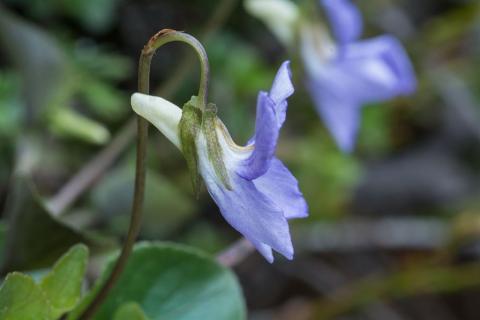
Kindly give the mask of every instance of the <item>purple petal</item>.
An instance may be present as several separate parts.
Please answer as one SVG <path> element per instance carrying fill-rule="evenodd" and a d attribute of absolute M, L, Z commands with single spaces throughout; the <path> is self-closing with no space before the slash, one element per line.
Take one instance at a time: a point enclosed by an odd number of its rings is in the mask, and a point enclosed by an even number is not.
<path fill-rule="evenodd" d="M 342 45 L 352 42 L 359 38 L 363 28 L 363 24 L 361 15 L 357 7 L 353 4 L 351 0 L 320 0 L 326 12 L 327 17 L 331 26 L 332 32 L 338 42 Z"/>
<path fill-rule="evenodd" d="M 291 96 L 294 92 L 294 88 L 291 79 L 290 61 L 287 61 L 282 64 L 277 73 L 274 79 L 271 89 L 269 93 L 269 97 L 274 101 L 275 105 L 276 112 L 277 118 L 277 124 L 279 128 L 283 125 L 286 117 L 287 102 L 287 98 Z"/>
<path fill-rule="evenodd" d="M 360 112 L 360 105 L 347 99 L 348 95 L 348 91 L 344 92 L 337 92 L 337 88 L 329 88 L 329 83 L 327 79 L 322 81 L 314 81 L 309 84 L 308 88 L 316 106 L 316 108 L 334 139 L 337 144 L 342 151 L 349 153 L 353 150 L 358 132 Z"/>
<path fill-rule="evenodd" d="M 249 240 L 259 252 L 269 263 L 273 263 L 274 262 L 274 258 L 273 254 L 272 249 L 271 247 L 263 243 L 252 240 Z"/>
<path fill-rule="evenodd" d="M 366 87 L 368 86 L 371 90 L 372 95 L 366 93 L 364 100 L 367 102 L 374 102 L 391 98 L 398 95 L 408 95 L 413 93 L 416 89 L 416 79 L 413 67 L 407 54 L 401 43 L 395 38 L 389 35 L 385 35 L 347 45 L 345 51 L 344 62 L 343 66 L 346 72 L 350 71 L 355 79 Z"/>
<path fill-rule="evenodd" d="M 400 95 L 412 94 L 416 87 L 416 81 L 413 68 L 405 51 L 399 42 L 391 36 L 381 36 L 369 40 L 353 43 L 345 46 L 341 57 L 323 65 L 319 68 L 310 68 L 316 72 L 310 72 L 309 90 L 319 112 L 340 148 L 347 152 L 353 149 L 358 129 L 360 107 L 365 104 L 385 101 Z"/>
<path fill-rule="evenodd" d="M 204 180 L 210 194 L 216 203 L 227 222 L 249 240 L 268 261 L 273 262 L 273 257 L 271 251 L 273 249 L 283 255 L 288 259 L 293 259 L 293 249 L 287 220 L 284 216 L 282 209 L 273 202 L 261 192 L 256 187 L 252 181 L 246 180 L 233 173 L 230 177 L 233 190 L 231 191 L 224 188 L 221 184 L 217 183 L 215 178 L 204 176 Z"/>
<path fill-rule="evenodd" d="M 294 90 L 291 80 L 291 74 L 288 60 L 281 65 L 273 82 L 272 87 L 269 93 L 263 92 L 259 93 L 257 101 L 256 129 L 254 137 L 250 139 L 249 144 L 254 144 L 255 148 L 250 157 L 245 160 L 239 167 L 237 173 L 244 178 L 250 180 L 255 179 L 264 174 L 270 166 L 271 160 L 274 156 L 280 129 L 286 119 L 287 99 L 293 94 Z"/>
<path fill-rule="evenodd" d="M 304 218 L 308 216 L 308 206 L 300 190 L 299 189 L 297 180 L 283 164 L 279 159 L 273 158 L 269 170 L 263 175 L 253 181 L 258 190 L 268 197 L 271 200 L 282 209 L 284 215 L 286 219 L 300 218 Z"/>
<path fill-rule="evenodd" d="M 264 174 L 269 168 L 271 160 L 274 155 L 279 134 L 278 120 L 275 111 L 275 102 L 264 92 L 260 92 L 257 101 L 256 130 L 254 143 L 255 145 L 254 149 L 249 157 L 242 162 L 237 169 L 237 173 L 245 179 L 252 180 Z"/>

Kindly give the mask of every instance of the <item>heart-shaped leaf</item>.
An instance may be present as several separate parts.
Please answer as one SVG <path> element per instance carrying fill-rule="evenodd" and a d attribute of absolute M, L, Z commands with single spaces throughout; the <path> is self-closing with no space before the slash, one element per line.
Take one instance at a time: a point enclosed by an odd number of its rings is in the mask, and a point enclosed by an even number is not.
<path fill-rule="evenodd" d="M 47 320 L 54 319 L 51 315 L 50 308 L 43 292 L 30 276 L 15 272 L 8 275 L 7 276 L 4 283 L 0 289 L 0 319 L 11 320 L 15 320 L 19 319 L 26 320 L 33 320 L 38 319 Z"/>
<path fill-rule="evenodd" d="M 88 255 L 88 248 L 84 245 L 76 245 L 58 260 L 51 271 L 40 281 L 40 286 L 50 303 L 52 308 L 52 312 L 55 317 L 59 317 L 64 313 L 74 308 L 80 298 L 83 279 L 87 265 Z"/>
<path fill-rule="evenodd" d="M 199 251 L 185 246 L 168 243 L 143 243 L 136 246 L 121 277 L 93 319 L 111 319 L 118 308 L 127 303 L 136 301 L 149 319 L 156 320 L 192 320 L 196 319 L 223 320 L 240 320 L 245 319 L 245 306 L 241 290 L 235 277 L 230 270 L 220 265 L 213 259 Z M 72 313 L 69 319 L 76 319 L 81 311 L 91 300 L 94 292 L 98 291 L 99 287 L 111 270 L 113 263 L 111 263 L 93 290 L 86 298 L 76 312 Z"/>
<path fill-rule="evenodd" d="M 5 214 L 9 223 L 8 231 L 6 236 L 4 258 L 2 271 L 25 270 L 39 269 L 49 267 L 66 251 L 73 245 L 80 243 L 86 243 L 91 248 L 101 250 L 103 245 L 99 241 L 65 224 L 54 217 L 49 213 L 28 177 L 18 177 L 14 184 L 14 189 L 10 197 Z"/>
<path fill-rule="evenodd" d="M 16 272 L 8 274 L 3 284 L 0 289 L 0 319 L 7 320 L 54 320 L 75 307 L 81 295 L 81 287 L 86 267 L 88 255 L 88 250 L 86 246 L 82 245 L 77 245 L 72 248 L 58 260 L 52 270 L 41 280 L 40 284 L 36 283 L 32 276 Z"/>
<path fill-rule="evenodd" d="M 139 305 L 135 302 L 129 302 L 119 307 L 119 308 L 115 314 L 114 319 L 115 320 L 148 320 L 148 319 Z"/>

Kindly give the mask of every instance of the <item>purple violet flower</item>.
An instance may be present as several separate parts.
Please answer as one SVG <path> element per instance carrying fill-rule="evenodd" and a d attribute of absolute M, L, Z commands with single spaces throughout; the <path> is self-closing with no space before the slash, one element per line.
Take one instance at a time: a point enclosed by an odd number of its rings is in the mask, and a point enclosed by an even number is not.
<path fill-rule="evenodd" d="M 382 102 L 400 95 L 407 95 L 413 93 L 416 88 L 416 81 L 412 65 L 403 47 L 397 39 L 392 36 L 384 35 L 365 40 L 358 40 L 362 30 L 362 20 L 358 8 L 349 0 L 321 0 L 331 27 L 331 31 L 335 38 L 337 43 L 332 42 L 320 25 L 304 25 L 302 29 L 301 49 L 304 62 L 308 75 L 307 86 L 319 113 L 340 148 L 346 152 L 350 152 L 354 147 L 360 120 L 360 113 L 362 105 L 370 103 Z"/>
<path fill-rule="evenodd" d="M 208 154 L 207 139 L 204 133 L 200 132 L 196 139 L 199 171 L 211 196 L 217 204 L 224 218 L 238 231 L 255 246 L 260 253 L 270 262 L 274 260 L 272 249 L 280 253 L 289 259 L 293 258 L 294 251 L 289 230 L 288 219 L 308 217 L 307 205 L 299 189 L 297 180 L 275 155 L 275 151 L 280 129 L 286 117 L 287 99 L 294 91 L 290 76 L 289 62 L 284 62 L 280 68 L 274 80 L 270 92 L 260 92 L 258 96 L 255 134 L 246 146 L 242 147 L 235 144 L 223 123 L 217 118 L 215 128 L 222 153 L 230 188 L 225 185 L 218 176 Z M 173 143 L 180 149 L 180 140 L 178 134 L 178 125 L 183 112 L 180 108 L 162 98 L 135 93 L 131 100 L 134 111 L 152 123 Z"/>

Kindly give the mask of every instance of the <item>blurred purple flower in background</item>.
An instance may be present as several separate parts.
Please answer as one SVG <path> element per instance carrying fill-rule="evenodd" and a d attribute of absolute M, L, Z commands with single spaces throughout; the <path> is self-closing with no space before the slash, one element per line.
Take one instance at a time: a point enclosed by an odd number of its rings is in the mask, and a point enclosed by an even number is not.
<path fill-rule="evenodd" d="M 358 40 L 363 28 L 360 13 L 355 5 L 349 0 L 322 0 L 321 4 L 325 10 L 336 43 L 332 42 L 321 26 L 315 24 L 303 25 L 301 31 L 301 49 L 307 75 L 307 86 L 319 113 L 340 148 L 346 152 L 350 152 L 354 147 L 359 126 L 361 108 L 364 104 L 380 102 L 402 95 L 412 94 L 417 86 L 413 68 L 403 47 L 395 37 L 385 35 L 365 40 Z"/>
<path fill-rule="evenodd" d="M 292 260 L 294 252 L 289 231 L 288 219 L 308 217 L 307 205 L 299 189 L 297 180 L 275 155 L 276 146 L 280 129 L 286 117 L 287 99 L 294 91 L 290 76 L 289 62 L 284 62 L 279 70 L 269 93 L 263 91 L 259 93 L 257 103 L 256 129 L 253 137 L 244 148 L 235 144 L 223 123 L 217 117 L 215 130 L 227 175 L 228 186 L 217 175 L 208 146 L 206 133 L 201 130 L 196 139 L 196 145 L 198 156 L 199 170 L 209 192 L 219 207 L 223 216 L 231 225 L 248 239 L 269 262 L 273 262 L 272 249 L 279 252 L 287 258 Z M 178 126 L 182 112 L 180 108 L 161 98 L 136 93 L 132 97 L 132 106 L 135 111 L 153 124 L 180 149 L 180 140 L 178 136 Z"/>
<path fill-rule="evenodd" d="M 335 41 L 332 40 L 324 25 L 317 19 L 305 16 L 306 10 L 302 11 L 290 0 L 244 0 L 245 8 L 253 15 L 263 20 L 282 43 L 287 47 L 296 48 L 296 44 L 300 42 L 300 49 L 307 76 L 307 87 L 319 113 L 340 148 L 349 153 L 354 147 L 360 121 L 361 107 L 366 104 L 385 101 L 400 95 L 407 95 L 413 93 L 416 87 L 416 81 L 413 69 L 405 50 L 396 38 L 386 35 L 364 40 L 359 40 L 363 27 L 362 19 L 358 9 L 351 0 L 320 0 Z"/>

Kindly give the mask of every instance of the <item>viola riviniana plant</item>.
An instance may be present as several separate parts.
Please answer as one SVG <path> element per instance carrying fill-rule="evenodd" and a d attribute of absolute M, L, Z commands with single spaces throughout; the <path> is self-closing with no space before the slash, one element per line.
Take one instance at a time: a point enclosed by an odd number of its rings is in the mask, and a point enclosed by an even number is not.
<path fill-rule="evenodd" d="M 183 109 L 162 98 L 136 93 L 132 96 L 131 101 L 134 111 L 146 119 L 165 135 L 172 143 L 185 153 L 181 129 L 183 116 L 193 107 L 195 111 L 188 113 L 202 120 L 197 122 L 199 127 L 198 134 L 194 134 L 194 158 L 196 158 L 197 168 L 208 190 L 226 220 L 258 249 L 257 250 L 270 262 L 274 260 L 272 249 L 289 259 L 293 258 L 294 251 L 289 230 L 288 219 L 307 217 L 307 205 L 299 189 L 297 180 L 276 156 L 275 152 L 280 129 L 286 119 L 287 98 L 293 94 L 294 90 L 291 80 L 289 62 L 284 62 L 280 68 L 268 93 L 261 91 L 258 96 L 255 134 L 246 146 L 242 147 L 235 144 L 223 123 L 217 118 L 214 106 L 209 105 L 203 110 L 195 107 L 197 100 L 195 96 Z"/>
<path fill-rule="evenodd" d="M 265 21 L 272 29 L 276 26 L 269 21 L 275 17 L 275 11 L 285 16 L 287 11 L 297 19 L 289 17 L 290 32 L 277 28 L 273 30 L 276 35 L 283 34 L 279 39 L 288 47 L 294 47 L 298 42 L 306 75 L 306 84 L 318 112 L 340 149 L 348 153 L 354 148 L 360 122 L 361 108 L 365 104 L 382 102 L 401 95 L 409 95 L 416 90 L 416 80 L 411 63 L 401 43 L 394 36 L 384 35 L 364 40 L 359 40 L 363 27 L 362 19 L 358 9 L 351 0 L 320 0 L 330 27 L 330 33 L 320 20 L 302 15 L 301 11 L 289 0 L 245 0 L 246 7 L 249 12 Z M 285 39 L 296 39 L 287 43 Z"/>

